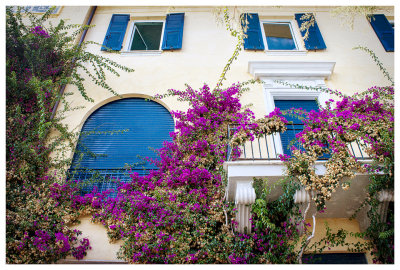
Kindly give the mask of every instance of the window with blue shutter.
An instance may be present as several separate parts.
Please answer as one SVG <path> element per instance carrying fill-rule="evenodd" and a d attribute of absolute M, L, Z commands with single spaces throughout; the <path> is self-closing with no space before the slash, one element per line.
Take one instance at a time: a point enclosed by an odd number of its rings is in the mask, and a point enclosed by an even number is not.
<path fill-rule="evenodd" d="M 364 253 L 324 253 L 322 254 L 309 254 L 303 255 L 302 260 L 303 264 L 366 264 L 368 263 L 366 257 Z"/>
<path fill-rule="evenodd" d="M 309 27 L 308 32 L 309 30 L 308 38 L 304 39 L 304 43 L 307 50 L 322 50 L 326 49 L 326 46 L 321 33 L 319 29 L 318 25 L 313 14 L 311 18 L 306 19 L 302 19 L 303 15 L 306 15 L 303 13 L 297 13 L 299 14 L 295 14 L 295 18 L 298 24 L 299 28 L 301 28 L 302 23 L 312 19 L 313 17 L 314 21 L 314 25 Z M 301 33 L 303 39 L 306 33 L 306 30 L 301 31 Z"/>
<path fill-rule="evenodd" d="M 124 37 L 130 16 L 125 14 L 113 14 L 103 43 L 103 45 L 101 49 L 102 51 L 106 51 L 109 49 L 116 51 L 117 51 L 121 50 Z"/>
<path fill-rule="evenodd" d="M 375 14 L 373 15 L 369 15 L 368 18 L 369 16 L 370 23 L 380 41 L 387 52 L 393 52 L 394 50 L 394 30 L 392 26 L 388 20 L 387 19 L 385 15 L 381 14 Z"/>
<path fill-rule="evenodd" d="M 166 20 L 163 39 L 162 50 L 174 50 L 181 49 L 182 47 L 183 28 L 184 26 L 184 13 L 175 13 L 173 14 L 168 14 Z"/>
<path fill-rule="evenodd" d="M 285 115 L 285 118 L 294 124 L 287 124 L 287 131 L 280 134 L 281 138 L 283 152 L 287 155 L 291 155 L 291 146 L 294 145 L 298 149 L 303 149 L 300 144 L 296 139 L 296 134 L 302 131 L 304 126 L 301 120 L 296 117 L 288 115 Z M 316 100 L 275 100 L 275 106 L 279 108 L 282 111 L 287 110 L 293 108 L 301 108 L 306 111 L 309 112 L 313 110 L 316 111 L 319 109 Z"/>
<path fill-rule="evenodd" d="M 160 50 L 161 36 L 162 31 L 163 27 L 163 22 L 156 22 L 135 22 L 134 27 L 132 41 L 130 46 L 130 50 Z"/>
<path fill-rule="evenodd" d="M 247 26 L 247 30 L 245 31 L 244 48 L 246 50 L 264 50 L 265 46 L 264 48 L 262 33 L 261 31 L 259 18 L 257 13 L 245 13 L 247 14 L 242 14 L 242 18 L 241 22 L 243 27 L 246 27 L 246 21 L 248 22 Z"/>
<path fill-rule="evenodd" d="M 83 192 L 90 192 L 95 185 L 101 191 L 116 187 L 116 181 L 112 178 L 117 178 L 123 182 L 130 182 L 129 171 L 127 168 L 141 175 L 147 175 L 152 169 L 156 169 L 155 165 L 146 160 L 146 157 L 156 159 L 157 155 L 156 150 L 162 147 L 164 141 L 171 141 L 170 132 L 174 132 L 174 122 L 172 117 L 168 110 L 158 103 L 140 98 L 127 98 L 108 103 L 98 109 L 90 115 L 83 126 L 78 144 L 75 152 L 70 170 L 70 179 L 79 180 L 85 184 Z M 90 178 L 100 179 L 92 183 L 88 182 Z"/>
<path fill-rule="evenodd" d="M 266 40 L 267 48 L 269 50 L 296 50 L 298 49 L 292 33 L 291 22 L 264 22 L 263 27 Z"/>

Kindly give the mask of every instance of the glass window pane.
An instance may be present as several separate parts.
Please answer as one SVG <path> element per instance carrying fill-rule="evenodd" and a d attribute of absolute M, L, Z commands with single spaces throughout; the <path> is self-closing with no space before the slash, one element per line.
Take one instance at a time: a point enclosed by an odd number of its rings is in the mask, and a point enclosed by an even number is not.
<path fill-rule="evenodd" d="M 161 37 L 163 22 L 142 22 L 140 23 L 135 23 L 134 35 L 132 41 L 131 50 L 159 50 L 160 46 Z"/>
<path fill-rule="evenodd" d="M 293 39 L 289 24 L 287 23 L 264 23 L 263 25 L 266 38 L 268 47 L 268 50 L 296 50 L 296 46 Z"/>

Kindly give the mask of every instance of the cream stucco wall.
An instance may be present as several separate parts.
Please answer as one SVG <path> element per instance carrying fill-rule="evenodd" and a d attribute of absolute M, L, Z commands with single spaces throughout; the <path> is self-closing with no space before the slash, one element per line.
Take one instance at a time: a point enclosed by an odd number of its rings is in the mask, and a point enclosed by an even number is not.
<path fill-rule="evenodd" d="M 184 89 L 186 83 L 197 89 L 207 82 L 212 88 L 216 84 L 227 60 L 232 56 L 236 43 L 235 38 L 231 37 L 223 26 L 218 26 L 212 12 L 214 7 L 176 7 L 172 9 L 165 7 L 116 7 L 98 6 L 92 22 L 95 27 L 88 31 L 86 40 L 102 44 L 111 18 L 112 14 L 130 14 L 131 18 L 124 38 L 123 47 L 127 46 L 130 26 L 134 20 L 163 19 L 170 12 L 185 12 L 185 16 L 182 51 L 164 51 L 159 54 L 131 53 L 120 55 L 101 51 L 98 45 L 89 45 L 89 51 L 114 60 L 120 64 L 136 69 L 133 73 L 121 73 L 120 77 L 108 75 L 108 82 L 112 88 L 124 97 L 135 96 L 152 96 L 165 93 L 169 88 Z M 273 55 L 260 51 L 242 51 L 228 73 L 225 86 L 252 78 L 248 71 L 248 61 L 332 61 L 336 63 L 331 78 L 325 82 L 331 89 L 339 89 L 348 94 L 365 90 L 371 86 L 388 84 L 373 61 L 363 52 L 352 48 L 359 45 L 372 49 L 393 75 L 394 67 L 394 53 L 385 52 L 375 33 L 366 19 L 360 16 L 355 19 L 353 30 L 346 26 L 341 26 L 337 18 L 332 16 L 329 7 L 241 7 L 243 11 L 258 12 L 260 19 L 278 19 L 293 20 L 294 13 L 313 11 L 327 47 L 324 51 L 310 51 L 300 55 L 287 54 L 283 55 Z M 85 106 L 84 109 L 68 113 L 65 121 L 71 128 L 79 131 L 87 117 L 97 108 L 117 98 L 105 90 L 90 82 L 85 82 L 88 95 L 94 99 L 93 103 L 85 101 L 71 85 L 66 88 L 66 92 L 76 92 L 68 100 L 75 106 Z M 92 240 L 93 248 L 84 260 L 115 260 L 118 244 L 108 245 L 104 226 L 91 224 L 88 217 L 83 217 L 81 225 L 76 227 Z M 262 85 L 252 85 L 250 91 L 243 96 L 242 104 L 252 104 L 257 117 L 262 117 L 266 113 Z M 64 7 L 56 19 L 69 17 L 71 23 L 85 21 L 90 7 Z M 171 97 L 161 101 L 170 110 L 182 110 L 187 108 L 185 104 L 180 103 Z M 393 8 L 381 12 L 393 17 Z M 340 224 L 348 224 L 349 221 L 340 220 Z M 336 224 L 336 220 L 330 221 Z"/>

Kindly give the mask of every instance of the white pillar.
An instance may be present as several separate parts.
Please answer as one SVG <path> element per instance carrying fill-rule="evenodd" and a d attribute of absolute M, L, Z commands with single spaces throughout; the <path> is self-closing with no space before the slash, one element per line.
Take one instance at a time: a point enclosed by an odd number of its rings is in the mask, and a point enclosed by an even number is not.
<path fill-rule="evenodd" d="M 294 216 L 291 217 L 291 223 L 293 224 L 297 224 L 296 226 L 299 231 L 300 236 L 304 233 L 304 221 L 306 217 L 305 215 L 306 213 L 305 212 L 307 208 L 310 201 L 310 198 L 307 191 L 303 188 L 301 189 L 296 191 L 293 198 L 295 204 L 298 204 L 299 209 L 301 212 L 302 219 L 299 219 Z"/>
<path fill-rule="evenodd" d="M 251 233 L 251 204 L 255 203 L 256 196 L 255 191 L 252 185 L 252 181 L 237 181 L 236 191 L 235 202 L 237 208 L 236 221 L 238 222 L 238 226 L 237 230 L 241 233 L 245 233 L 245 228 L 247 228 L 247 233 Z"/>
<path fill-rule="evenodd" d="M 380 202 L 378 208 L 378 214 L 379 212 L 381 222 L 385 222 L 387 217 L 387 212 L 389 204 L 389 203 L 394 201 L 394 192 L 392 191 L 387 190 L 383 190 L 379 192 L 377 196 L 378 201 Z"/>

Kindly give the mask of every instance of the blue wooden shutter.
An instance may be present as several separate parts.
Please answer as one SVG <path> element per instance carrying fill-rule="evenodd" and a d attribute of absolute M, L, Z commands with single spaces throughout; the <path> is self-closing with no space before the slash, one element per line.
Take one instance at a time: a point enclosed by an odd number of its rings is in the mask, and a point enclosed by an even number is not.
<path fill-rule="evenodd" d="M 394 50 L 394 30 L 384 14 L 375 14 L 373 15 L 369 15 L 370 23 L 374 30 L 377 36 L 381 42 L 383 46 L 387 52 L 393 52 Z"/>
<path fill-rule="evenodd" d="M 291 142 L 295 139 L 296 134 L 303 130 L 303 125 L 301 120 L 295 117 L 286 115 L 285 116 L 286 119 L 293 122 L 293 124 L 288 124 L 285 132 L 280 134 L 282 143 L 282 147 L 284 152 L 284 154 L 291 155 L 291 151 L 289 146 Z M 293 108 L 301 108 L 308 112 L 312 111 L 310 110 L 318 111 L 318 106 L 315 100 L 275 100 L 275 106 L 281 109 L 281 111 Z M 300 144 L 297 142 L 292 144 L 298 148 L 298 149 L 302 149 Z"/>
<path fill-rule="evenodd" d="M 129 19 L 130 21 L 130 16 L 125 14 L 113 14 L 103 43 L 103 45 L 101 49 L 103 51 L 107 51 L 109 47 L 109 49 L 117 51 L 121 50 L 123 41 L 127 26 Z"/>
<path fill-rule="evenodd" d="M 303 255 L 302 260 L 304 264 L 368 264 L 366 257 L 364 253 L 324 253 L 320 254 L 309 254 Z"/>
<path fill-rule="evenodd" d="M 98 155 L 105 155 L 95 157 L 85 153 L 84 157 L 79 166 L 91 169 L 116 169 L 123 168 L 125 164 L 129 164 L 142 163 L 139 168 L 147 169 L 156 168 L 151 164 L 141 158 L 145 157 L 156 158 L 157 154 L 149 148 L 158 149 L 162 147 L 164 141 L 171 141 L 169 133 L 174 131 L 174 122 L 172 117 L 168 110 L 158 103 L 139 98 L 126 98 L 109 103 L 101 107 L 91 114 L 84 124 L 80 138 L 80 142 L 77 147 L 78 150 L 89 150 Z M 75 155 L 72 167 L 76 166 L 77 158 Z M 89 132 L 94 134 L 87 135 Z"/>
<path fill-rule="evenodd" d="M 314 25 L 309 28 L 309 33 L 308 37 L 304 42 L 305 46 L 307 50 L 321 50 L 326 49 L 326 45 L 325 44 L 322 36 L 317 23 L 315 19 L 314 21 Z M 302 23 L 307 20 L 301 20 L 301 17 L 305 14 L 303 13 L 299 13 L 294 15 L 298 25 L 300 29 Z M 305 30 L 300 32 L 303 38 L 306 32 Z"/>
<path fill-rule="evenodd" d="M 257 13 L 244 13 L 246 14 L 242 14 L 242 25 L 244 28 L 245 24 L 244 20 L 248 20 L 247 31 L 244 33 L 248 36 L 244 39 L 244 49 L 247 50 L 264 50 L 264 46 L 262 34 L 260 26 L 260 23 L 259 18 Z"/>
<path fill-rule="evenodd" d="M 164 34 L 162 46 L 162 50 L 172 50 L 181 49 L 182 47 L 183 28 L 184 26 L 184 13 L 176 13 L 172 14 L 168 14 L 166 20 L 166 24 L 164 30 Z"/>

